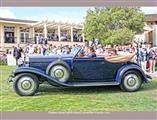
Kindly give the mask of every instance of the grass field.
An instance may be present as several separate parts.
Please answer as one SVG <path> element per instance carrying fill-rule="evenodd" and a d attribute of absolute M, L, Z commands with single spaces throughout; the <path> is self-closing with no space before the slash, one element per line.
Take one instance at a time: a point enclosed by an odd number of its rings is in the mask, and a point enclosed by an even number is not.
<path fill-rule="evenodd" d="M 15 68 L 16 67 L 1 66 L 0 68 L 0 72 L 1 76 L 0 81 L 1 89 L 0 87 L 1 94 L 0 92 L 1 100 L 1 111 L 42 111 L 49 112 L 47 111 L 56 112 L 95 112 L 116 111 L 157 111 L 157 78 L 153 78 L 152 82 L 147 84 L 144 84 L 140 90 L 141 91 L 131 93 L 123 92 L 120 90 L 118 86 L 114 87 L 99 87 L 77 88 L 56 88 L 52 86 L 48 85 L 41 85 L 39 89 L 39 91 L 35 96 L 27 97 L 21 97 L 15 94 L 15 93 L 12 89 L 12 88 L 11 84 L 10 87 L 5 81 L 10 73 L 11 70 Z"/>

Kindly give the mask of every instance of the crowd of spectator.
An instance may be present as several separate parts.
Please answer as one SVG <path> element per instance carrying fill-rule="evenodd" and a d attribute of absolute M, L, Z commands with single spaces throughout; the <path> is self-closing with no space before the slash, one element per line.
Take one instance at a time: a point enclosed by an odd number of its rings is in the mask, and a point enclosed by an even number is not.
<path fill-rule="evenodd" d="M 87 56 L 90 52 L 95 56 L 104 56 L 106 57 L 111 56 L 115 56 L 121 53 L 125 53 L 127 54 L 131 53 L 135 53 L 135 55 L 132 61 L 139 64 L 142 68 L 144 71 L 151 72 L 151 73 L 155 72 L 155 68 L 157 61 L 157 47 L 152 47 L 151 44 L 141 43 L 135 43 L 124 45 L 102 45 L 97 43 L 91 42 L 90 44 L 80 45 L 76 44 L 72 46 L 67 45 L 65 46 L 61 45 L 57 46 L 50 44 L 28 44 L 23 48 L 19 46 L 21 45 L 13 46 L 11 51 L 8 51 L 16 58 L 17 62 L 19 59 L 33 55 L 42 55 L 46 56 L 53 55 L 66 55 L 74 53 L 79 49 L 81 48 L 80 57 L 82 57 Z"/>

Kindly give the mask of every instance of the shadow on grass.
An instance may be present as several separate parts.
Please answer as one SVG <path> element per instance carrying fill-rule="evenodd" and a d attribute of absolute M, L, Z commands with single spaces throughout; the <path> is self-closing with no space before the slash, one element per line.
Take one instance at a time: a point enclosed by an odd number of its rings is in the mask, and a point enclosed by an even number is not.
<path fill-rule="evenodd" d="M 72 87 L 68 88 L 62 87 L 56 87 L 44 85 L 40 86 L 40 87 L 38 91 L 38 95 L 42 95 L 40 94 L 44 95 L 57 94 L 65 94 L 80 95 L 88 94 L 103 93 L 114 93 L 121 92 L 120 88 L 118 87 L 120 86 L 107 86 L 91 87 Z"/>
<path fill-rule="evenodd" d="M 44 85 L 41 85 L 38 91 L 38 94 L 36 95 L 43 95 L 58 94 L 65 94 L 80 95 L 88 94 L 103 93 L 121 93 L 122 91 L 119 86 L 107 86 L 91 87 L 72 87 L 68 88 L 64 87 L 54 87 L 50 85 L 46 84 L 42 84 Z M 145 84 L 143 84 L 141 88 L 138 92 L 148 91 L 157 90 L 157 81 L 153 80 L 152 82 Z"/>

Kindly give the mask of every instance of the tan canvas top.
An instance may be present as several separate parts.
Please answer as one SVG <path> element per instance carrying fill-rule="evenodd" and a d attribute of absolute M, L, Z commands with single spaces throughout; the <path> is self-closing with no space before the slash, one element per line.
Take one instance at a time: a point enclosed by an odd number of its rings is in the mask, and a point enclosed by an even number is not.
<path fill-rule="evenodd" d="M 135 53 L 122 53 L 124 54 L 120 54 L 113 56 L 105 57 L 106 60 L 112 62 L 126 62 L 131 61 L 131 60 L 135 55 Z"/>
<path fill-rule="evenodd" d="M 103 56 L 107 61 L 112 62 L 116 62 L 114 63 L 121 62 L 126 62 L 131 61 L 131 60 L 135 55 L 135 53 L 120 53 L 120 54 L 112 56 L 104 56 L 106 57 Z M 101 55 L 101 57 L 102 57 L 102 56 Z"/>

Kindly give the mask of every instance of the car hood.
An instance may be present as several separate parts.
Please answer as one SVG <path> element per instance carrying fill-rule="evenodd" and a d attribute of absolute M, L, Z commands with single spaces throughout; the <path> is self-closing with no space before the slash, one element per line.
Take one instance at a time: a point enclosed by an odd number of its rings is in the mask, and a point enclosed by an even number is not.
<path fill-rule="evenodd" d="M 71 59 L 74 57 L 71 55 L 52 55 L 50 56 L 30 56 L 29 58 L 29 62 L 45 62 L 58 59 Z"/>

